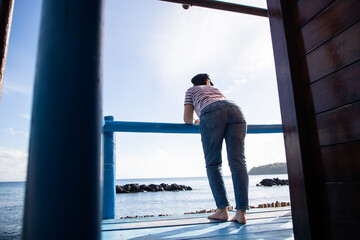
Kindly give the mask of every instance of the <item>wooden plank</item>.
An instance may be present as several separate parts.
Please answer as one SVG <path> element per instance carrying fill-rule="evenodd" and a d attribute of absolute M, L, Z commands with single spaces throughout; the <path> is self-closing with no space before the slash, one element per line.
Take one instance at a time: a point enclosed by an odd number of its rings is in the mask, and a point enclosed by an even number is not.
<path fill-rule="evenodd" d="M 182 226 L 189 225 L 206 224 L 210 224 L 222 222 L 217 220 L 211 220 L 206 217 L 198 218 L 179 219 L 167 220 L 150 221 L 133 222 L 127 223 L 107 224 L 102 226 L 102 231 L 125 230 L 143 228 L 151 228 L 167 226 Z M 291 216 L 291 212 L 289 210 L 285 211 L 267 212 L 252 214 L 247 216 L 248 220 L 264 219 L 269 218 L 287 217 Z"/>
<path fill-rule="evenodd" d="M 205 224 L 209 224 L 221 222 L 221 221 L 216 220 L 212 220 L 205 218 L 191 218 L 189 219 L 180 219 L 168 220 L 150 221 L 152 220 L 147 221 L 143 221 L 127 223 L 107 224 L 102 226 L 102 231 L 124 230 L 137 229 L 150 228 L 154 228 L 168 226 L 166 227 L 173 226 L 181 226 L 192 225 Z"/>
<path fill-rule="evenodd" d="M 335 182 L 344 181 L 342 182 L 360 181 L 360 141 L 350 143 L 346 144 L 334 145 L 319 148 L 314 150 L 314 160 L 316 165 L 318 180 L 326 182 Z"/>
<path fill-rule="evenodd" d="M 355 200 L 360 199 L 360 182 L 334 182 L 332 183 L 324 183 L 323 187 L 319 188 L 319 196 L 321 196 L 318 203 L 318 215 L 329 218 L 334 219 L 350 222 L 356 222 L 360 223 L 359 219 L 360 213 L 360 204 Z M 331 209 L 331 211 L 328 210 Z"/>
<path fill-rule="evenodd" d="M 240 236 L 242 240 L 256 240 L 260 239 L 273 240 L 280 240 L 282 239 L 287 240 L 294 239 L 292 229 L 283 229 L 279 230 L 275 230 L 268 232 L 249 233 L 244 236 L 235 235 L 219 236 L 212 236 L 208 238 L 199 238 L 202 240 L 212 240 L 216 239 L 225 240 L 223 239 L 230 240 L 237 240 L 241 239 L 239 238 Z"/>
<path fill-rule="evenodd" d="M 227 239 L 228 237 L 242 239 L 253 239 L 259 234 L 270 233 L 272 232 L 277 234 L 277 238 L 273 239 L 289 239 L 293 238 L 291 217 L 278 218 L 273 219 L 255 220 L 244 225 L 233 222 L 221 222 L 209 224 L 174 226 L 166 226 L 155 228 L 132 229 L 115 231 L 102 231 L 102 239 L 113 239 L 111 240 L 120 239 L 165 239 L 204 239 L 208 238 L 211 239 L 215 237 L 223 237 L 220 239 Z"/>
<path fill-rule="evenodd" d="M 347 105 L 337 109 L 320 114 L 314 117 L 311 122 L 312 132 L 313 132 L 312 139 L 313 143 L 318 146 L 323 146 L 356 141 L 360 139 L 360 101 Z"/>
<path fill-rule="evenodd" d="M 333 0 L 298 0 L 296 4 L 292 7 L 291 11 L 295 22 L 294 27 L 299 28 L 320 12 L 330 4 L 335 1 Z"/>
<path fill-rule="evenodd" d="M 325 78 L 310 85 L 305 88 L 305 98 L 307 103 L 308 109 L 308 114 L 317 114 L 324 111 L 335 108 L 360 100 L 360 61 L 359 61 Z"/>
<path fill-rule="evenodd" d="M 301 58 L 299 63 L 301 72 L 301 76 L 303 84 L 306 85 L 317 80 L 326 76 L 360 59 L 360 21 L 358 23 L 349 28 L 326 43 L 320 47 L 306 55 L 305 57 Z"/>
<path fill-rule="evenodd" d="M 302 56 L 318 46 L 319 46 L 353 24 L 360 20 L 360 0 L 347 0 L 345 1 L 335 1 L 305 25 L 297 31 L 298 49 L 297 47 L 299 56 Z"/>
<path fill-rule="evenodd" d="M 359 222 L 345 221 L 341 219 L 334 219 L 325 217 L 321 217 L 318 219 L 318 223 L 321 223 L 322 230 L 322 234 L 321 239 L 336 239 L 349 240 L 360 239 L 360 224 Z"/>
<path fill-rule="evenodd" d="M 147 217 L 140 218 L 108 219 L 102 220 L 102 225 L 109 224 L 126 223 L 146 221 L 166 221 L 170 220 L 191 219 L 197 219 L 206 217 L 213 213 L 204 213 L 200 214 L 190 214 L 165 216 L 161 216 Z M 247 211 L 247 216 L 249 216 L 260 213 L 267 213 L 269 214 L 275 212 L 279 213 L 281 212 L 283 213 L 291 211 L 291 206 L 287 206 L 285 207 L 263 208 L 253 208 Z M 230 210 L 229 214 L 234 214 L 236 210 Z"/>

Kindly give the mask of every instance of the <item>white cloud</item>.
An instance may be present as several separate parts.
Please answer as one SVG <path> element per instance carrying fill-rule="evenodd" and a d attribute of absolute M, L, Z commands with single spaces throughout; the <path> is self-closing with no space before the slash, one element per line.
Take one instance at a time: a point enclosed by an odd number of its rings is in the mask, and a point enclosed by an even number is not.
<path fill-rule="evenodd" d="M 226 95 L 236 92 L 240 89 L 243 85 L 248 84 L 248 80 L 244 78 L 240 78 L 242 79 L 238 79 L 234 80 L 234 84 L 230 85 L 227 89 L 223 90 L 223 93 Z"/>
<path fill-rule="evenodd" d="M 0 147 L 0 181 L 24 181 L 26 177 L 27 161 L 28 154 L 24 152 L 21 150 L 12 149 Z"/>
<path fill-rule="evenodd" d="M 20 94 L 31 95 L 32 93 L 32 88 L 28 86 L 24 85 L 19 85 L 15 83 L 6 81 L 9 79 L 5 79 L 4 82 L 3 89 L 3 93 L 6 94 L 10 94 L 8 95 L 15 94 Z"/>
<path fill-rule="evenodd" d="M 31 118 L 31 116 L 30 115 L 22 114 L 21 113 L 20 117 L 25 119 L 30 120 Z"/>
<path fill-rule="evenodd" d="M 25 137 L 29 137 L 29 132 L 22 131 L 16 130 L 13 129 L 13 128 L 9 128 L 5 130 L 2 130 L 9 133 L 12 135 L 21 135 Z"/>
<path fill-rule="evenodd" d="M 235 85 L 239 86 L 245 84 L 249 83 L 248 82 L 248 80 L 246 79 L 236 79 L 235 81 L 234 79 Z"/>

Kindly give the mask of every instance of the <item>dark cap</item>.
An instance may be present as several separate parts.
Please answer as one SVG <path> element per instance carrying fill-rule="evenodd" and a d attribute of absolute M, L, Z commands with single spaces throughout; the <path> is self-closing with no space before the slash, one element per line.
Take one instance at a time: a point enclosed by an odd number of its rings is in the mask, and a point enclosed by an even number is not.
<path fill-rule="evenodd" d="M 208 80 L 210 81 L 210 85 L 213 86 L 214 86 L 210 79 L 209 75 L 205 73 L 200 73 L 202 74 L 198 74 L 191 79 L 191 82 L 195 85 L 206 85 L 206 81 Z"/>

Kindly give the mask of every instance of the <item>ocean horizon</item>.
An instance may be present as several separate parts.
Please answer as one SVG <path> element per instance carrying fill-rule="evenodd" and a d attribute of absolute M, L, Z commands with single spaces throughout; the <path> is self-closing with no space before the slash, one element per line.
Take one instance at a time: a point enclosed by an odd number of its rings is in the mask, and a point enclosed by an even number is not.
<path fill-rule="evenodd" d="M 145 184 L 170 184 L 174 183 L 192 187 L 192 191 L 164 192 L 146 192 L 134 193 L 116 194 L 116 214 L 115 218 L 151 216 L 168 215 L 175 216 L 184 215 L 185 213 L 194 212 L 202 210 L 211 210 L 216 208 L 209 185 L 206 177 L 177 177 L 173 178 L 146 178 L 116 179 L 116 185 L 123 185 L 132 183 Z M 25 186 L 26 181 L 14 181 L 12 182 L 0 182 L 0 239 L 21 239 L 23 208 L 24 204 Z M 288 186 L 258 187 L 255 185 L 265 178 L 273 178 L 288 179 L 287 174 L 276 174 L 272 175 L 249 175 L 249 205 L 256 207 L 260 204 L 276 202 L 290 202 L 289 190 Z M 230 176 L 223 176 L 229 199 L 231 205 L 235 207 L 234 193 Z"/>

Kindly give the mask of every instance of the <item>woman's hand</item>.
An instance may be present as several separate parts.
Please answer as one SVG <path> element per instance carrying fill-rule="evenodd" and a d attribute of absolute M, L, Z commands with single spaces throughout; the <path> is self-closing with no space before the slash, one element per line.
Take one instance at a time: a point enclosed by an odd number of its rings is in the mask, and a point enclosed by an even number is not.
<path fill-rule="evenodd" d="M 199 124 L 200 123 L 200 119 L 196 119 L 195 122 L 195 124 Z"/>

